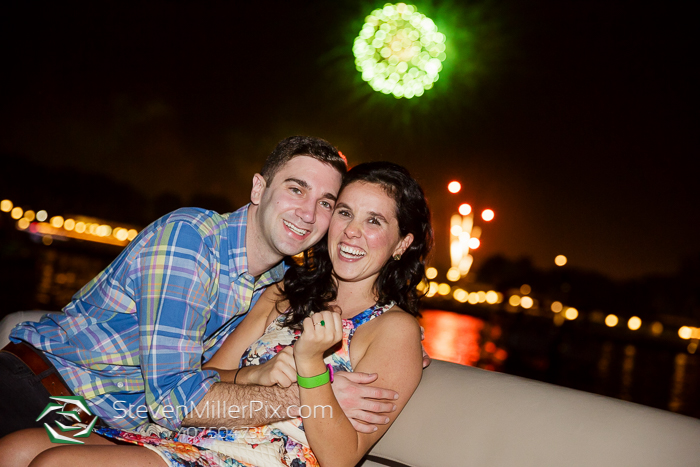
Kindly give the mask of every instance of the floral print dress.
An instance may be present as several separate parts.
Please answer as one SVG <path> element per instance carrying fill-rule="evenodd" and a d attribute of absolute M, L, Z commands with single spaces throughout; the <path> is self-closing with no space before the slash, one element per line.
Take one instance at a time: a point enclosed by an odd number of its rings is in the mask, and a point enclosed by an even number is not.
<path fill-rule="evenodd" d="M 177 433 L 152 423 L 145 424 L 134 432 L 98 426 L 94 431 L 106 437 L 143 446 L 157 452 L 169 466 L 204 467 L 254 467 L 258 466 L 301 467 L 314 467 L 319 465 L 305 438 L 301 417 L 260 427 L 229 430 L 205 430 L 193 428 L 184 428 Z M 241 367 L 264 364 L 287 346 L 293 345 L 302 332 L 282 326 L 284 314 L 270 324 L 261 338 L 252 344 L 242 356 Z M 331 365 L 334 371 L 352 371 L 349 350 L 352 337 L 359 326 L 377 317 L 393 307 L 394 302 L 381 306 L 376 304 L 350 319 L 343 319 L 343 335 L 341 347 L 334 353 L 325 358 L 325 362 Z"/>

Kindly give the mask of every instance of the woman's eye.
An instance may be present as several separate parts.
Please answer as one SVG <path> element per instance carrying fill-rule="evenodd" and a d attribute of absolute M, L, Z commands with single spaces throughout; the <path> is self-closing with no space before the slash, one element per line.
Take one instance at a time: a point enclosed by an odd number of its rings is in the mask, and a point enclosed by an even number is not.
<path fill-rule="evenodd" d="M 351 215 L 349 211 L 340 209 L 342 210 L 337 211 L 338 213 L 338 215 L 345 217 L 350 217 L 350 215 Z"/>
<path fill-rule="evenodd" d="M 377 225 L 381 225 L 380 221 L 376 218 L 370 218 L 369 221 L 369 223 Z"/>

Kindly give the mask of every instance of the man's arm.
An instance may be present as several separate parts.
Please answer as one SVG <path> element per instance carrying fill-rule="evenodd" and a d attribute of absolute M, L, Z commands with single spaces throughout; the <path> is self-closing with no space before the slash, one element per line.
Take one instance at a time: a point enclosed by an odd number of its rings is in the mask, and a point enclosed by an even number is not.
<path fill-rule="evenodd" d="M 243 427 L 260 426 L 278 421 L 292 418 L 298 415 L 299 395 L 298 388 L 296 384 L 286 388 L 275 386 L 270 387 L 258 386 L 246 386 L 222 382 L 214 384 L 205 396 L 194 409 L 190 411 L 182 422 L 183 426 L 233 429 Z"/>

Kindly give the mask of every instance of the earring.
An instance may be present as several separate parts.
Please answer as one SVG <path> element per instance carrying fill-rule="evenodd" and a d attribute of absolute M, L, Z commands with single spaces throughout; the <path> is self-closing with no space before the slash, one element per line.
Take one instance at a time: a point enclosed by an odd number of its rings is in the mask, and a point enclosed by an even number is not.
<path fill-rule="evenodd" d="M 399 261 L 401 258 L 401 254 L 395 254 L 393 257 L 393 258 L 395 261 Z"/>

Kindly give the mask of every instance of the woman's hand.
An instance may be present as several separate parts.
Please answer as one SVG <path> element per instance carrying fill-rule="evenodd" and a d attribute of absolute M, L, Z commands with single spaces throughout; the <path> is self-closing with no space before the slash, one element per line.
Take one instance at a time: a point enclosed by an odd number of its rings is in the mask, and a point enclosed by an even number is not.
<path fill-rule="evenodd" d="M 342 339 L 343 332 L 342 325 L 342 320 L 339 313 L 326 310 L 315 314 L 311 317 L 307 317 L 303 322 L 303 332 L 294 346 L 294 357 L 299 369 L 307 363 L 313 362 L 315 363 L 322 362 L 324 352 Z M 312 375 L 305 375 L 300 372 L 303 376 L 314 376 Z"/>
<path fill-rule="evenodd" d="M 296 382 L 296 368 L 293 353 L 293 347 L 286 347 L 265 363 L 258 365 L 242 368 L 238 370 L 240 373 L 235 380 L 239 384 L 254 384 L 264 386 L 273 386 L 275 385 L 286 388 Z"/>

